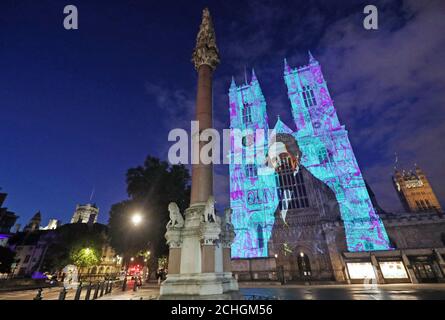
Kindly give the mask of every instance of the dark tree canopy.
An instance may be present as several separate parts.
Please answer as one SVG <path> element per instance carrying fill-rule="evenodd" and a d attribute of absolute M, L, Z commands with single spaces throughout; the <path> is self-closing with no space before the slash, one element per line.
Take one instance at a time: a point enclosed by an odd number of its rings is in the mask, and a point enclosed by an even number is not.
<path fill-rule="evenodd" d="M 169 220 L 168 204 L 173 201 L 177 203 L 182 212 L 189 206 L 190 189 L 189 184 L 190 176 L 186 167 L 182 165 L 176 165 L 170 166 L 167 162 L 148 156 L 143 165 L 128 170 L 126 180 L 129 199 L 113 205 L 110 211 L 109 224 L 111 246 L 128 261 L 129 257 L 136 255 L 138 252 L 150 250 L 150 264 L 153 265 L 159 257 L 168 253 L 168 248 L 165 242 L 166 225 Z M 136 226 L 131 223 L 131 216 L 138 211 L 143 217 L 141 224 Z"/>

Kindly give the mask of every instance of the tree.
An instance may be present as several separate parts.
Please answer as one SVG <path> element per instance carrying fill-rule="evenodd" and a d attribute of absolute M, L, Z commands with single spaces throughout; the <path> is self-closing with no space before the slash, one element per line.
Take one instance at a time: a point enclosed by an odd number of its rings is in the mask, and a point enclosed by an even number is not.
<path fill-rule="evenodd" d="M 56 229 L 56 237 L 49 247 L 47 251 L 43 265 L 43 268 L 48 271 L 56 271 L 61 269 L 70 264 L 74 264 L 79 268 L 85 267 L 86 268 L 100 264 L 102 249 L 106 242 L 106 226 L 99 224 L 90 225 L 81 223 L 63 225 Z"/>
<path fill-rule="evenodd" d="M 14 262 L 15 258 L 15 254 L 13 251 L 6 247 L 1 247 L 0 245 L 0 273 L 10 273 L 11 269 L 11 266 Z"/>
<path fill-rule="evenodd" d="M 86 247 L 88 248 L 84 248 L 80 247 L 72 250 L 71 255 L 70 255 L 73 262 L 77 267 L 82 267 L 87 268 L 100 264 L 100 252 L 97 251 L 97 249 Z"/>
<path fill-rule="evenodd" d="M 127 192 L 130 199 L 114 204 L 110 210 L 109 225 L 110 244 L 124 259 L 126 265 L 131 257 L 150 250 L 149 271 L 154 272 L 159 257 L 168 254 L 168 248 L 164 237 L 169 219 L 168 204 L 173 201 L 177 203 L 182 213 L 189 206 L 190 190 L 190 175 L 186 167 L 182 165 L 175 165 L 171 166 L 167 163 L 149 155 L 142 166 L 128 169 L 126 177 Z M 141 224 L 137 226 L 132 225 L 131 217 L 135 212 L 139 212 L 143 217 Z"/>

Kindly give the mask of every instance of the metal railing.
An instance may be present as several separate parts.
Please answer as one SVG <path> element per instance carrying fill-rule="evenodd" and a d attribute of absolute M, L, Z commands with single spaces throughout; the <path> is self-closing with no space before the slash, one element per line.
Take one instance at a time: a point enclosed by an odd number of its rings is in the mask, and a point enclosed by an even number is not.
<path fill-rule="evenodd" d="M 82 292 L 85 292 L 83 300 L 95 300 L 103 296 L 111 293 L 114 287 L 118 286 L 119 281 L 107 280 L 102 281 L 84 283 L 80 281 L 78 285 L 74 295 L 74 300 L 81 300 Z M 64 286 L 60 291 L 58 296 L 58 300 L 66 300 L 68 291 Z M 39 288 L 37 293 L 33 300 L 44 300 L 43 292 L 43 288 Z"/>

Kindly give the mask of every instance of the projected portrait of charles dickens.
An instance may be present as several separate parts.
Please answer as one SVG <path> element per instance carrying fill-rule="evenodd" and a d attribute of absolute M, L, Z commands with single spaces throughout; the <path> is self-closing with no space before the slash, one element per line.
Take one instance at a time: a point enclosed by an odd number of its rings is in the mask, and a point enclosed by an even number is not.
<path fill-rule="evenodd" d="M 275 214 L 275 219 L 270 240 L 273 246 L 286 256 L 291 255 L 295 245 L 299 241 L 302 230 L 296 224 L 291 222 L 289 214 L 290 210 L 295 213 L 295 209 L 300 209 L 298 214 L 304 214 L 324 211 L 326 215 L 340 216 L 337 199 L 331 189 L 324 183 L 311 174 L 301 163 L 302 153 L 295 138 L 290 134 L 285 134 L 281 133 L 271 138 L 267 158 L 268 169 L 273 169 L 276 173 L 277 185 L 278 205 Z M 282 228 L 296 228 L 291 239 L 287 239 L 284 235 Z M 318 241 L 322 239 L 322 235 L 318 235 L 313 238 L 314 250 L 321 252 Z M 312 189 L 318 191 L 310 193 Z M 315 198 L 313 194 L 319 195 Z"/>

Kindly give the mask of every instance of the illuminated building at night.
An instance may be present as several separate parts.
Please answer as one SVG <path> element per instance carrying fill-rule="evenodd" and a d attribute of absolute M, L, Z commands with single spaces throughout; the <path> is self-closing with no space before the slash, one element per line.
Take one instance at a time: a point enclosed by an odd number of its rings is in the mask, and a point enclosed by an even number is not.
<path fill-rule="evenodd" d="M 309 65 L 293 69 L 285 61 L 284 76 L 296 128 L 295 132 L 278 120 L 274 130 L 293 134 L 303 154 L 301 163 L 313 176 L 326 184 L 334 192 L 340 208 L 341 217 L 344 224 L 348 251 L 362 251 L 385 250 L 390 249 L 388 237 L 383 224 L 374 208 L 348 138 L 348 133 L 339 121 L 318 61 L 310 54 Z M 230 192 L 233 215 L 232 221 L 237 235 L 232 250 L 232 258 L 266 257 L 269 255 L 267 247 L 258 245 L 269 240 L 274 221 L 274 213 L 278 205 L 276 173 L 264 173 L 265 163 L 256 156 L 259 148 L 267 148 L 267 138 L 263 145 L 250 148 L 255 140 L 255 132 L 259 129 L 268 130 L 268 120 L 265 100 L 258 79 L 253 71 L 251 82 L 237 87 L 233 79 L 229 91 L 231 129 L 238 129 L 244 132 L 241 146 L 237 146 L 232 139 L 231 158 L 242 157 L 243 161 L 239 163 L 233 160 L 230 166 Z"/>
<path fill-rule="evenodd" d="M 99 210 L 95 204 L 86 204 L 84 205 L 77 205 L 75 211 L 71 220 L 71 223 L 96 223 L 98 218 Z"/>
<path fill-rule="evenodd" d="M 397 193 L 403 205 L 404 209 L 408 212 L 423 212 L 427 211 L 442 212 L 442 209 L 438 200 L 424 172 L 417 166 L 416 166 L 414 171 L 404 171 L 395 170 L 393 177 L 393 183 Z"/>
<path fill-rule="evenodd" d="M 400 283 L 445 282 L 445 231 L 445 216 L 430 212 L 420 212 L 414 216 L 408 213 L 395 214 L 386 212 L 380 208 L 371 189 L 366 184 L 359 168 L 344 126 L 340 124 L 318 62 L 310 55 L 309 65 L 293 69 L 285 62 L 284 78 L 286 83 L 296 129 L 294 131 L 279 118 L 271 131 L 269 128 L 266 101 L 254 71 L 250 82 L 237 86 L 233 79 L 229 90 L 231 139 L 230 186 L 230 199 L 233 212 L 232 219 L 236 234 L 232 249 L 232 265 L 235 276 L 240 280 L 332 281 L 340 283 L 361 283 L 372 280 L 378 283 Z M 294 160 L 287 145 L 273 154 L 270 145 L 280 143 L 278 136 L 292 137 L 295 142 Z M 268 159 L 274 157 L 279 169 L 270 170 Z M 254 132 L 262 129 L 267 133 L 264 142 Z M 419 170 L 416 177 L 426 186 L 427 180 Z"/>

